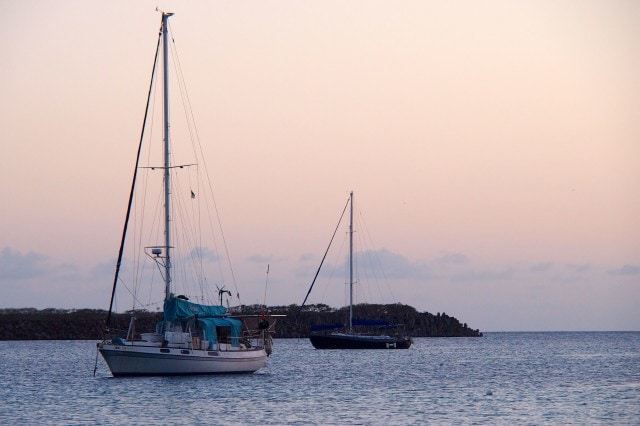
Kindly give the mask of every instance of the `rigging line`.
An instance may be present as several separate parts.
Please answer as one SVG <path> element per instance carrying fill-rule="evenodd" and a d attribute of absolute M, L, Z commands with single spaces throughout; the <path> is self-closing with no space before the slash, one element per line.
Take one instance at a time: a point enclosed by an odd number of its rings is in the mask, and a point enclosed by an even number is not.
<path fill-rule="evenodd" d="M 192 144 L 195 151 L 199 152 L 200 156 L 203 160 L 204 169 L 216 216 L 224 249 L 226 254 L 231 276 L 236 293 L 240 300 L 239 292 L 230 254 L 224 233 L 219 212 L 216 201 L 207 164 L 204 160 L 204 153 L 195 121 L 185 80 L 182 71 L 181 65 L 172 33 L 171 25 L 169 25 L 169 30 L 172 36 L 173 47 L 172 52 L 174 55 L 174 65 L 176 68 L 176 72 L 179 76 L 179 86 L 181 89 L 181 95 L 185 99 L 183 103 L 188 111 L 185 110 L 189 132 L 190 132 Z M 208 207 L 208 198 L 205 197 L 205 202 Z M 197 151 L 194 142 L 197 142 Z M 191 127 L 193 125 L 193 135 Z M 182 92 L 184 89 L 184 95 Z"/>
<path fill-rule="evenodd" d="M 173 63 L 175 72 L 178 77 L 177 79 L 183 106 L 183 112 L 184 112 L 188 130 L 190 135 L 190 139 L 194 152 L 197 152 L 194 141 L 199 141 L 199 137 L 197 134 L 197 130 L 188 92 L 186 85 L 186 80 L 183 73 L 180 60 L 175 42 L 173 36 L 171 26 L 168 27 L 171 34 L 172 47 L 171 51 L 173 58 Z"/>
<path fill-rule="evenodd" d="M 191 145 L 196 153 L 194 141 L 195 140 L 193 127 L 195 127 L 195 120 L 193 116 L 193 112 L 191 107 L 185 80 L 175 42 L 172 36 L 171 55 L 172 53 L 174 71 L 177 77 L 177 81 L 180 94 L 182 100 L 182 104 L 188 131 L 189 131 Z M 169 29 L 172 35 L 171 29 L 171 28 Z"/>
<path fill-rule="evenodd" d="M 374 254 L 371 255 L 376 262 L 382 275 L 382 279 L 388 290 L 391 295 L 392 300 L 397 303 L 397 300 L 394 294 L 388 278 L 386 274 L 384 266 L 381 260 L 378 251 L 374 249 L 376 246 L 374 242 L 368 227 L 361 212 L 359 212 L 360 219 L 362 224 L 365 231 L 365 236 L 368 237 L 368 244 L 370 244 L 370 252 Z M 378 284 L 378 292 L 382 295 L 382 291 Z M 375 268 L 372 268 L 374 275 L 375 277 Z"/>
<path fill-rule="evenodd" d="M 158 191 L 155 203 L 155 207 L 148 210 L 156 213 L 151 215 L 150 220 L 151 224 L 147 227 L 144 225 L 147 220 L 147 215 L 141 215 L 140 220 L 141 224 L 138 231 L 137 229 L 134 235 L 138 239 L 133 241 L 137 244 L 134 251 L 133 283 L 137 293 L 139 289 L 141 290 L 140 284 L 148 269 L 147 266 L 149 258 L 143 249 L 143 234 L 149 232 L 145 237 L 145 241 L 157 241 L 160 233 L 159 229 L 160 223 L 160 215 L 163 199 L 162 194 Z M 143 174 L 144 179 L 142 183 L 144 194 L 138 196 L 137 199 L 142 198 L 142 202 L 143 206 L 141 210 L 144 212 L 148 199 L 148 173 Z M 149 300 L 153 291 L 153 273 L 149 288 Z M 134 225 L 137 225 L 138 215 L 135 215 Z M 155 244 L 162 247 L 162 242 Z"/>
<path fill-rule="evenodd" d="M 133 284 L 136 290 L 136 294 L 142 290 L 141 283 L 143 279 L 148 259 L 144 254 L 143 233 L 146 229 L 146 225 L 148 217 L 146 206 L 150 199 L 148 195 L 150 187 L 149 183 L 150 179 L 150 173 L 145 170 L 135 187 L 139 188 L 142 187 L 142 194 L 136 196 L 134 200 L 135 204 L 134 208 L 135 214 L 134 226 L 138 226 L 139 221 L 139 229 L 134 229 L 134 236 L 138 236 L 134 241 L 134 269 Z M 153 89 L 152 99 L 150 101 L 148 116 L 145 120 L 145 128 L 147 145 L 145 164 L 150 165 L 154 146 L 153 144 L 155 125 L 156 111 L 158 92 L 158 73 L 156 72 L 152 75 Z M 159 221 L 156 225 L 156 220 L 159 220 L 158 214 L 162 199 L 161 194 L 159 194 L 154 211 L 157 215 L 151 217 L 151 225 L 146 241 L 151 241 L 151 236 L 154 235 L 154 226 L 159 226 Z M 149 299 L 151 296 L 154 285 L 149 285 Z M 160 54 L 158 51 L 157 57 L 159 60 Z M 157 229 L 155 233 L 157 236 Z"/>
<path fill-rule="evenodd" d="M 354 304 L 356 300 L 360 303 L 369 303 L 366 292 L 368 285 L 369 279 L 368 279 L 366 259 L 365 246 L 362 242 L 359 223 L 356 216 L 354 219 L 354 229 L 358 229 L 358 232 L 354 231 L 353 246 L 354 247 L 353 251 L 354 289 L 355 294 L 354 297 Z"/>
<path fill-rule="evenodd" d="M 137 297 L 131 289 L 129 289 L 129 288 L 121 278 L 118 278 L 118 279 L 124 287 L 131 295 L 134 299 L 140 306 L 144 306 Z"/>
<path fill-rule="evenodd" d="M 184 230 L 189 232 L 182 233 L 185 245 L 193 248 L 194 250 L 184 251 L 185 265 L 187 260 L 191 267 L 185 268 L 185 273 L 188 272 L 190 277 L 190 281 L 184 281 L 191 285 L 189 291 L 193 294 L 200 294 L 200 300 L 205 300 L 204 295 L 206 279 L 204 265 L 204 255 L 205 251 L 202 245 L 202 239 L 199 215 L 199 209 L 195 210 L 191 203 L 192 199 L 186 195 L 188 192 L 183 190 L 178 192 L 183 195 L 178 197 L 179 201 L 178 205 L 181 213 L 180 222 Z M 191 206 L 191 215 L 186 214 Z M 175 182 L 179 181 L 176 174 Z"/>
<path fill-rule="evenodd" d="M 199 235 L 198 236 L 198 245 L 200 249 L 200 273 L 202 277 L 201 292 L 201 298 L 204 303 L 205 298 L 205 295 L 204 295 L 206 287 L 205 285 L 206 281 L 206 276 L 204 268 L 203 243 L 202 213 L 201 209 L 200 198 L 198 198 L 195 206 L 197 209 L 197 227 Z M 197 194 L 200 194 L 200 175 L 199 168 L 200 167 L 196 166 L 195 172 L 195 181 Z M 196 199 L 193 196 L 192 199 Z"/>
<path fill-rule="evenodd" d="M 335 236 L 349 204 L 350 198 L 349 198 L 346 203 L 335 230 L 332 236 L 329 244 L 325 252 L 309 289 L 302 304 L 301 305 L 298 311 L 298 317 L 302 310 L 311 292 L 326 257 Z"/>
<path fill-rule="evenodd" d="M 191 173 L 188 171 L 188 187 L 191 194 L 190 200 L 188 201 L 191 212 L 191 216 L 195 222 L 193 225 L 194 240 L 196 240 L 194 243 L 195 252 L 192 257 L 192 261 L 195 265 L 195 273 L 198 278 L 198 283 L 200 294 L 200 300 L 204 302 L 204 279 L 205 275 L 204 268 L 204 260 L 202 242 L 202 233 L 200 205 L 200 198 L 196 198 L 196 193 L 193 192 L 193 185 Z M 198 174 L 196 165 L 196 185 L 198 180 L 197 178 Z M 198 195 L 200 189 L 196 188 Z"/>
<path fill-rule="evenodd" d="M 376 268 L 372 258 L 374 254 L 372 248 L 367 243 L 364 233 L 358 233 L 355 244 L 358 246 L 358 256 L 356 259 L 359 265 L 357 271 L 361 300 L 365 303 L 372 303 L 376 300 L 384 300 L 380 287 L 380 282 L 376 273 Z M 359 216 L 354 219 L 358 224 L 358 229 L 365 229 L 366 234 L 366 226 L 363 224 L 361 212 L 358 212 Z M 378 290 L 379 298 L 373 297 L 374 285 Z"/>
<path fill-rule="evenodd" d="M 140 217 L 136 212 L 134 216 L 134 236 L 138 236 L 134 241 L 134 265 L 133 278 L 134 286 L 139 287 L 143 270 L 146 263 L 147 258 L 143 256 L 143 250 L 140 250 L 143 246 L 142 240 L 146 217 L 143 213 Z M 157 72 L 152 77 L 154 86 L 153 99 L 151 102 L 151 109 L 150 124 L 146 126 L 148 135 L 147 139 L 150 147 L 152 146 L 151 142 L 153 139 L 156 105 L 157 87 Z M 148 200 L 149 182 L 150 175 L 148 171 L 144 171 L 146 172 L 141 176 L 142 182 L 143 193 L 134 200 L 135 204 L 134 208 L 137 212 L 139 202 L 142 204 L 139 209 L 142 212 L 146 211 L 146 205 Z M 147 149 L 146 158 L 146 164 L 150 164 L 151 160 L 151 149 Z M 138 232 L 138 221 L 140 223 Z M 152 228 L 153 226 L 153 217 L 152 219 Z"/>
<path fill-rule="evenodd" d="M 180 272 L 182 275 L 184 291 L 193 294 L 194 290 L 190 285 L 193 283 L 202 287 L 202 276 L 198 274 L 199 270 L 198 265 L 198 259 L 202 257 L 199 252 L 200 248 L 196 245 L 197 235 L 197 224 L 195 224 L 192 217 L 187 212 L 189 209 L 191 198 L 186 196 L 185 186 L 181 178 L 180 174 L 174 171 L 172 182 L 172 191 L 175 195 L 176 219 L 173 225 L 176 230 L 179 226 L 184 232 L 175 232 L 176 238 L 176 248 L 179 241 L 185 249 L 179 252 L 182 257 Z M 187 250 L 188 247 L 193 247 L 194 250 Z M 186 267 L 187 262 L 193 267 Z M 189 279 L 186 278 L 189 274 Z M 194 292 L 197 293 L 197 288 Z"/>
<path fill-rule="evenodd" d="M 331 270 L 328 274 L 328 279 L 330 280 L 336 277 L 336 271 L 340 265 L 339 266 L 336 259 L 345 259 L 347 255 L 347 248 L 348 238 L 342 238 L 340 248 L 338 249 L 334 258 L 335 259 Z M 330 284 L 324 287 L 324 290 L 320 298 L 321 301 L 327 300 L 327 292 L 330 288 Z M 347 273 L 346 262 L 344 267 L 342 268 L 344 275 L 343 283 L 347 283 Z M 347 301 L 343 306 L 349 305 L 346 297 L 343 300 L 343 302 Z"/>
<path fill-rule="evenodd" d="M 135 187 L 139 162 L 145 127 L 153 85 L 153 77 L 155 74 L 159 51 L 162 28 L 161 28 L 157 43 L 157 47 L 152 70 L 152 76 L 149 89 L 141 133 L 136 160 L 136 164 L 134 171 L 125 222 L 116 267 L 114 281 L 109 309 L 106 324 L 107 328 L 110 322 L 113 306 L 113 302 L 123 255 L 127 230 Z"/>
<path fill-rule="evenodd" d="M 156 194 L 155 206 L 152 210 L 154 213 L 151 218 L 151 224 L 148 230 L 148 235 L 145 241 L 156 241 L 156 245 L 163 247 L 165 244 L 163 240 L 164 232 L 161 228 L 162 218 L 161 219 L 162 211 L 161 205 L 162 207 L 164 200 L 163 193 L 159 190 Z M 144 264 L 140 261 L 138 269 L 142 273 L 149 268 L 145 267 L 148 263 L 149 256 L 144 256 Z M 149 288 L 149 297 L 151 297 L 153 284 L 153 280 Z M 153 279 L 155 272 L 155 268 L 151 265 L 152 275 Z M 141 257 L 144 251 L 139 249 L 138 252 Z M 139 240 L 142 241 L 142 235 Z"/>

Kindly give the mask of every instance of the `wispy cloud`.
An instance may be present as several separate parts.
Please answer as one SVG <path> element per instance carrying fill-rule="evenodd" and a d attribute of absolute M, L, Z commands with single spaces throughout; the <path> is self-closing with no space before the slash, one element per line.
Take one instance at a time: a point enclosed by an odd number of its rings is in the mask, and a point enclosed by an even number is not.
<path fill-rule="evenodd" d="M 583 273 L 588 271 L 592 269 L 592 265 L 588 263 L 584 264 L 572 264 L 566 265 L 566 269 L 579 273 Z"/>
<path fill-rule="evenodd" d="M 5 247 L 0 254 L 0 279 L 5 280 L 19 280 L 30 279 L 50 273 L 52 268 L 48 261 L 48 257 L 42 254 L 29 251 L 25 255 L 18 251 L 14 251 L 9 247 Z"/>
<path fill-rule="evenodd" d="M 191 250 L 190 256 L 193 258 L 198 258 L 201 256 L 203 260 L 211 262 L 216 262 L 220 261 L 221 257 L 217 253 L 210 249 L 206 247 L 196 247 Z"/>
<path fill-rule="evenodd" d="M 435 263 L 451 265 L 460 265 L 467 264 L 471 261 L 467 256 L 461 253 L 448 253 L 438 257 L 435 261 Z"/>
<path fill-rule="evenodd" d="M 446 277 L 450 280 L 460 282 L 479 281 L 490 282 L 503 281 L 509 279 L 513 279 L 517 272 L 517 270 L 513 267 L 506 266 L 501 268 L 481 267 L 475 267 L 451 273 Z"/>
<path fill-rule="evenodd" d="M 553 262 L 545 261 L 547 262 L 541 262 L 533 264 L 530 268 L 531 273 L 532 272 L 544 272 L 552 270 L 555 266 Z"/>
<path fill-rule="evenodd" d="M 298 258 L 298 261 L 305 262 L 312 261 L 316 261 L 318 260 L 317 256 L 311 253 L 305 253 Z"/>
<path fill-rule="evenodd" d="M 466 283 L 471 282 L 503 282 L 507 280 L 516 280 L 521 283 L 542 280 L 574 282 L 603 273 L 604 269 L 590 263 L 576 264 L 560 264 L 550 261 L 543 261 L 528 263 L 507 263 L 494 265 L 476 262 L 464 253 L 457 252 L 440 254 L 432 258 L 413 260 L 405 256 L 386 249 L 372 251 L 363 251 L 356 254 L 360 267 L 376 267 L 386 279 L 411 280 L 428 282 L 443 281 Z M 628 264 L 605 272 L 609 275 L 630 276 L 640 275 L 640 265 Z M 308 276 L 314 272 L 305 267 L 298 267 L 297 276 Z M 335 266 L 334 270 L 340 271 L 346 269 L 346 261 Z M 303 257 L 299 261 L 308 260 L 307 256 Z M 323 270 L 323 274 L 329 273 Z"/>
<path fill-rule="evenodd" d="M 613 269 L 608 270 L 607 272 L 609 275 L 624 276 L 636 275 L 640 275 L 640 265 L 632 264 L 626 264 L 621 267 Z"/>
<path fill-rule="evenodd" d="M 267 256 L 259 254 L 255 254 L 248 257 L 247 258 L 248 261 L 252 263 L 264 263 L 273 262 L 275 261 L 272 255 Z"/>
<path fill-rule="evenodd" d="M 370 265 L 381 269 L 386 277 L 392 279 L 404 279 L 408 278 L 423 279 L 429 278 L 431 274 L 428 265 L 422 262 L 415 262 L 410 260 L 404 256 L 385 249 L 374 251 L 365 251 L 357 254 L 358 258 Z"/>
<path fill-rule="evenodd" d="M 84 268 L 69 262 L 60 262 L 49 256 L 32 251 L 25 253 L 6 247 L 0 253 L 0 284 L 3 288 L 3 297 L 0 301 L 0 306 L 13 307 L 95 307 L 99 305 L 108 299 L 102 297 L 110 288 L 109 284 L 113 270 L 113 263 L 108 271 L 105 264 Z"/>
<path fill-rule="evenodd" d="M 412 260 L 405 256 L 386 249 L 372 251 L 365 251 L 357 253 L 358 262 L 362 266 L 377 268 L 388 279 L 427 281 L 434 281 L 438 280 L 456 282 L 483 281 L 501 281 L 514 277 L 518 272 L 518 267 L 511 265 L 493 266 L 487 265 L 477 265 L 466 255 L 462 253 L 448 253 L 442 254 L 435 258 L 427 259 Z M 339 270 L 346 267 L 344 263 L 335 268 Z"/>

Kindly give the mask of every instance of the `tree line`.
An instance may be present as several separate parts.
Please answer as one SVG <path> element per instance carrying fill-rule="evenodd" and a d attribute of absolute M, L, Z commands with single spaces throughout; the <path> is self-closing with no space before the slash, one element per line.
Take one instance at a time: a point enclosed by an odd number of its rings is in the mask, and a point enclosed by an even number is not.
<path fill-rule="evenodd" d="M 69 310 L 52 308 L 40 310 L 32 308 L 0 309 L 0 340 L 101 340 L 104 336 L 107 314 L 106 310 L 86 309 Z M 354 317 L 382 320 L 401 326 L 405 334 L 415 337 L 469 337 L 482 336 L 481 332 L 444 313 L 419 312 L 411 306 L 400 304 L 361 304 L 354 306 Z M 313 325 L 344 323 L 348 323 L 348 307 L 334 308 L 324 304 L 307 305 L 302 309 L 296 304 L 285 306 L 272 306 L 266 308 L 260 305 L 246 305 L 232 309 L 234 313 L 241 313 L 247 315 L 281 315 L 281 317 L 271 317 L 269 321 L 274 322 L 275 338 L 307 338 Z M 156 323 L 162 319 L 162 312 L 137 311 L 112 314 L 110 326 L 111 331 L 118 330 L 127 331 L 132 314 L 136 317 L 136 329 L 140 331 L 154 330 Z"/>

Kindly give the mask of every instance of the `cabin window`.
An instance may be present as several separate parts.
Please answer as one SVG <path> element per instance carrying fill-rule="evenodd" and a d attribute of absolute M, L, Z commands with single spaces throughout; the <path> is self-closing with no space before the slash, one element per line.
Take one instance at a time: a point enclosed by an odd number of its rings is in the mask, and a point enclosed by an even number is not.
<path fill-rule="evenodd" d="M 160 350 L 161 353 L 170 353 L 170 349 L 162 348 Z"/>

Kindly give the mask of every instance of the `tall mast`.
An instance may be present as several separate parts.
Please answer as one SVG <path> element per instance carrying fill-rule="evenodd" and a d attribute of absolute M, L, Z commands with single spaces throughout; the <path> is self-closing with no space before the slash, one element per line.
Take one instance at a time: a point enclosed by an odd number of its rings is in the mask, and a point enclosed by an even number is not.
<path fill-rule="evenodd" d="M 169 86 L 168 31 L 168 19 L 174 14 L 162 12 L 162 33 L 163 55 L 163 75 L 164 79 L 163 90 L 163 95 L 164 101 L 163 105 L 164 117 L 164 182 L 165 204 L 165 248 L 166 252 L 165 271 L 165 301 L 171 297 L 171 245 L 170 222 L 171 218 L 170 193 L 170 133 L 169 129 L 170 125 L 169 104 Z"/>
<path fill-rule="evenodd" d="M 349 237 L 349 289 L 350 293 L 349 314 L 349 332 L 352 332 L 353 318 L 353 231 L 353 190 L 350 193 L 350 214 Z"/>

